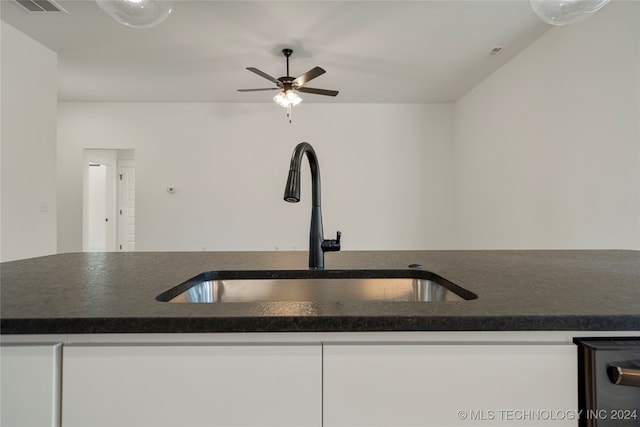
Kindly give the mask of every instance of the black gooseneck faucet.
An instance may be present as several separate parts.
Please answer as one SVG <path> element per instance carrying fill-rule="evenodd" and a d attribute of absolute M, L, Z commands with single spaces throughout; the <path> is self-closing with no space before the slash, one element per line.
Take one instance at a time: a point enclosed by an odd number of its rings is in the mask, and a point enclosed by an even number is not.
<path fill-rule="evenodd" d="M 321 206 L 321 186 L 319 166 L 316 154 L 312 146 L 306 142 L 302 142 L 296 146 L 292 154 L 289 172 L 284 194 L 284 200 L 288 202 L 295 203 L 300 201 L 300 171 L 303 156 L 306 154 L 310 165 L 312 180 L 312 209 L 310 231 L 309 260 L 309 269 L 324 269 L 324 252 L 329 251 L 340 251 L 340 246 L 341 232 L 338 230 L 336 239 L 325 240 L 323 230 Z"/>

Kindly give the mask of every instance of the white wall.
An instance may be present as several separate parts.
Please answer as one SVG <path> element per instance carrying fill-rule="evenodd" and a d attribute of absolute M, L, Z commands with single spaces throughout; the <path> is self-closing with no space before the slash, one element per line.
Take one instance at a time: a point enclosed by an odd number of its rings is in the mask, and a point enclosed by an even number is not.
<path fill-rule="evenodd" d="M 455 106 L 455 208 L 457 216 L 458 246 L 462 248 L 607 248 L 640 249 L 640 132 L 639 128 L 640 22 L 639 3 L 614 1 L 588 21 L 568 26 L 553 28 L 457 102 Z"/>
<path fill-rule="evenodd" d="M 330 238 L 338 228 L 344 233 L 344 249 L 551 248 L 640 248 L 640 48 L 639 43 L 640 11 L 637 3 L 616 1 L 585 22 L 549 31 L 454 105 L 301 104 L 294 111 L 294 123 L 289 125 L 281 109 L 272 104 L 153 104 L 59 103 L 58 121 L 58 252 L 82 250 L 82 149 L 136 149 L 137 164 L 137 250 L 240 250 L 307 249 L 310 191 L 308 180 L 303 185 L 302 203 L 293 206 L 281 200 L 291 151 L 300 140 L 312 143 L 318 151 L 323 180 L 325 235 Z M 55 252 L 56 205 L 55 158 L 55 54 L 2 23 L 2 261 Z M 169 185 L 179 189 L 174 195 L 165 191 Z M 48 212 L 40 212 L 43 201 L 48 203 Z"/>
<path fill-rule="evenodd" d="M 1 22 L 1 171 L 1 260 L 6 261 L 55 253 L 57 248 L 56 233 L 56 132 L 57 110 L 57 58 L 56 54 L 7 24 Z"/>
<path fill-rule="evenodd" d="M 316 149 L 320 163 L 325 237 L 334 237 L 336 229 L 343 231 L 343 249 L 418 249 L 451 247 L 453 187 L 452 177 L 453 106 L 449 104 L 435 105 L 313 104 L 303 103 L 294 109 L 294 124 L 288 124 L 284 109 L 272 104 L 168 104 L 60 103 L 58 116 L 59 252 L 79 251 L 82 247 L 82 148 L 136 149 L 136 250 L 307 250 L 311 194 L 308 164 L 303 169 L 302 201 L 297 205 L 283 202 L 283 193 L 291 154 L 297 142 L 308 141 Z M 169 186 L 178 188 L 175 194 L 165 192 Z"/>

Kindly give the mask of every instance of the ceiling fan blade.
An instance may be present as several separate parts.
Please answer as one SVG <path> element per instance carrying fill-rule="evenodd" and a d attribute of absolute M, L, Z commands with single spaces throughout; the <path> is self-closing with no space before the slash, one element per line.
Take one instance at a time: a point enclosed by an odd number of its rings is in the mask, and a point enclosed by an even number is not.
<path fill-rule="evenodd" d="M 300 92 L 316 94 L 321 95 L 332 96 L 336 96 L 339 92 L 335 90 L 331 90 L 321 89 L 306 87 L 299 87 L 297 90 Z"/>
<path fill-rule="evenodd" d="M 242 92 L 262 91 L 279 90 L 280 90 L 280 88 L 275 87 L 273 88 L 266 88 L 248 89 L 237 89 L 237 91 Z"/>
<path fill-rule="evenodd" d="M 326 71 L 319 67 L 315 67 L 304 74 L 300 76 L 293 81 L 294 86 L 301 87 L 309 81 L 325 73 Z"/>
<path fill-rule="evenodd" d="M 254 67 L 247 67 L 246 69 L 255 73 L 263 77 L 264 78 L 269 80 L 277 84 L 280 82 L 275 78 Z"/>

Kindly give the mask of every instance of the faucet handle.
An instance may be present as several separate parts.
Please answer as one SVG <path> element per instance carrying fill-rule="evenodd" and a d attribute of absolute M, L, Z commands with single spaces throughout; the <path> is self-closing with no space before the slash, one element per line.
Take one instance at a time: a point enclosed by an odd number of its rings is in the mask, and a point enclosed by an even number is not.
<path fill-rule="evenodd" d="M 322 241 L 321 247 L 324 252 L 329 251 L 340 251 L 341 247 L 340 241 L 341 239 L 341 232 L 337 230 L 336 239 L 326 239 Z"/>

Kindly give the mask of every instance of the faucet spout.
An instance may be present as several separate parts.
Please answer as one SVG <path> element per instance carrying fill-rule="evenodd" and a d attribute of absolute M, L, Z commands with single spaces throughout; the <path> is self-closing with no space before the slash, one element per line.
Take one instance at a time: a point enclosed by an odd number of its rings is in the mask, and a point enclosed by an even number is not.
<path fill-rule="evenodd" d="M 289 172 L 284 199 L 288 202 L 299 202 L 300 198 L 300 173 L 302 161 L 305 153 L 308 159 L 311 171 L 312 183 L 312 206 L 321 206 L 320 194 L 321 194 L 320 174 L 317 156 L 312 146 L 306 142 L 302 142 L 295 147 L 291 159 Z"/>
<path fill-rule="evenodd" d="M 310 230 L 309 259 L 309 269 L 324 269 L 324 251 L 340 251 L 340 239 L 341 233 L 337 232 L 337 239 L 324 240 L 321 205 L 321 186 L 319 166 L 316 153 L 311 145 L 305 141 L 296 146 L 292 154 L 289 172 L 284 194 L 284 201 L 295 203 L 300 201 L 300 173 L 302 161 L 305 154 L 309 162 L 312 180 L 312 210 Z"/>

